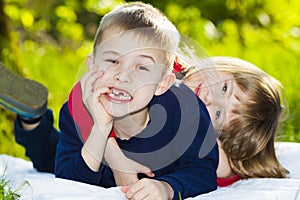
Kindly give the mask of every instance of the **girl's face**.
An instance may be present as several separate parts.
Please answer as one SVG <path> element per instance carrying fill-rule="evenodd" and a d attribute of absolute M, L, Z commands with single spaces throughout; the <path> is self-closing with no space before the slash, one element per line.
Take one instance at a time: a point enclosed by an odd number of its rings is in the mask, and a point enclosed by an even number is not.
<path fill-rule="evenodd" d="M 207 108 L 216 132 L 219 133 L 225 128 L 229 126 L 229 122 L 233 115 L 232 111 L 233 105 L 239 103 L 236 97 L 236 95 L 242 92 L 238 88 L 233 76 L 233 75 L 222 72 L 217 72 L 218 75 L 202 74 L 198 74 L 197 82 L 196 80 L 185 82 L 205 104 Z"/>

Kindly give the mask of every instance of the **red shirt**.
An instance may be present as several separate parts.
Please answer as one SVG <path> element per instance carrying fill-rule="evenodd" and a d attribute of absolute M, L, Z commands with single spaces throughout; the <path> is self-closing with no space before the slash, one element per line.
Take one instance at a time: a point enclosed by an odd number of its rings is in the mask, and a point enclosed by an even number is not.
<path fill-rule="evenodd" d="M 239 175 L 235 175 L 235 176 L 228 178 L 217 178 L 217 183 L 219 187 L 225 187 L 230 185 L 236 182 L 241 179 Z"/>

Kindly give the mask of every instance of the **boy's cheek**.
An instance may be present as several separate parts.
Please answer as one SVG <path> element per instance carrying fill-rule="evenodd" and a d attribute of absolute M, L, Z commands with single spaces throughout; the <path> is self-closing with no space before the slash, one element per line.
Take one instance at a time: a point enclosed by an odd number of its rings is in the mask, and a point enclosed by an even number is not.
<path fill-rule="evenodd" d="M 103 58 L 99 57 L 97 59 L 96 57 L 93 63 L 93 66 L 95 66 L 101 69 L 104 69 L 105 68 L 105 64 L 106 64 L 103 60 Z"/>

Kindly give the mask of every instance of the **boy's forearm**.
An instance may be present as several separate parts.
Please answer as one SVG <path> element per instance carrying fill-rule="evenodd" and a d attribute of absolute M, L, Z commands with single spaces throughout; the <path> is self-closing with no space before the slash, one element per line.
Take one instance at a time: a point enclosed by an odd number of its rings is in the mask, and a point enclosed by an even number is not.
<path fill-rule="evenodd" d="M 100 129 L 98 125 L 94 125 L 91 131 L 91 133 L 87 140 L 83 146 L 82 151 L 81 151 L 83 159 L 89 167 L 91 170 L 95 171 L 95 172 L 99 170 L 104 154 L 106 147 L 109 131 L 104 131 Z"/>
<path fill-rule="evenodd" d="M 68 105 L 69 104 L 65 103 L 62 108 L 60 112 L 60 119 L 59 126 L 62 134 L 57 145 L 56 157 L 55 162 L 55 173 L 56 177 L 73 180 L 95 185 L 99 185 L 99 180 L 102 180 L 103 176 L 101 172 L 103 166 L 103 171 L 105 166 L 102 165 L 98 171 L 94 172 L 86 163 L 82 156 L 83 141 L 80 136 L 80 132 L 78 132 L 76 125 L 69 111 Z"/>

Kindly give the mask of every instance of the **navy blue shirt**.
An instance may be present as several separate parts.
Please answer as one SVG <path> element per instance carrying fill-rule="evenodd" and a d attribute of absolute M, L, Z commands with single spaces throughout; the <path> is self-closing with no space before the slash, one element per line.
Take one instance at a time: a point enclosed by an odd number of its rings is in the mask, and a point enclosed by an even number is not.
<path fill-rule="evenodd" d="M 218 164 L 218 149 L 216 143 L 216 136 L 207 110 L 205 106 L 197 96 L 186 85 L 177 83 L 173 86 L 164 94 L 160 96 L 155 96 L 149 104 L 149 113 L 150 119 L 146 128 L 135 136 L 127 140 L 122 140 L 117 137 L 117 143 L 126 155 L 130 158 L 140 163 L 149 167 L 155 174 L 155 179 L 167 182 L 174 189 L 174 199 L 178 199 L 178 193 L 180 192 L 182 198 L 191 197 L 217 189 L 216 176 L 216 171 Z M 86 164 L 81 155 L 81 151 L 83 143 L 78 134 L 75 123 L 70 114 L 66 102 L 61 109 L 59 125 L 62 133 L 57 148 L 55 167 L 55 173 L 57 177 L 69 179 L 105 187 L 109 187 L 116 186 L 111 169 L 106 164 L 102 163 L 98 172 L 92 171 Z M 139 178 L 144 177 L 140 173 Z"/>

